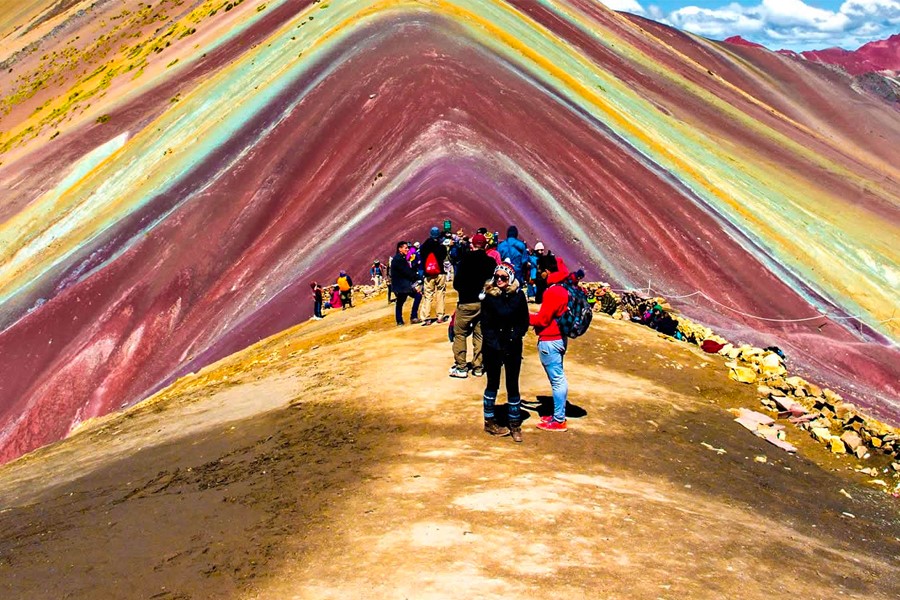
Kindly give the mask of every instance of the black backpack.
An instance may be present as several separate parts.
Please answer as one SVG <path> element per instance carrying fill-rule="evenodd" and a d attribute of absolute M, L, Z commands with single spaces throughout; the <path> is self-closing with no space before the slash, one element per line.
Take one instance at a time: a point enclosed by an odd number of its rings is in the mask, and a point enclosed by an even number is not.
<path fill-rule="evenodd" d="M 593 314 L 592 308 L 583 289 L 569 278 L 559 284 L 567 290 L 568 294 L 567 310 L 556 320 L 562 335 L 571 338 L 576 338 L 584 334 L 590 326 Z"/>

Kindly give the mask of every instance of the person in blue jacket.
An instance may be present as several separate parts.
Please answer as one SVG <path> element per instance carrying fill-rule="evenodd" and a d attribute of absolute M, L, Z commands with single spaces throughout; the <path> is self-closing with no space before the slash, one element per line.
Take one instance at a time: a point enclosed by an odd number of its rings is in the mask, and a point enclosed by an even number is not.
<path fill-rule="evenodd" d="M 526 281 L 526 270 L 528 262 L 528 252 L 525 243 L 518 239 L 518 228 L 514 225 L 510 225 L 507 231 L 507 238 L 500 242 L 497 249 L 500 255 L 502 262 L 507 262 L 512 265 L 515 271 L 516 279 L 521 282 Z"/>

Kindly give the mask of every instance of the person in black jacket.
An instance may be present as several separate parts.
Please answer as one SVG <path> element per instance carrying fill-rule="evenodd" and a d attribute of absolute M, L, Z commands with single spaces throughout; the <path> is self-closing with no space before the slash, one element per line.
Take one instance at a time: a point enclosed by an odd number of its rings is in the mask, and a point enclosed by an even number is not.
<path fill-rule="evenodd" d="M 511 435 L 515 442 L 522 442 L 519 383 L 519 377 L 522 359 L 523 339 L 529 328 L 529 313 L 527 298 L 516 280 L 514 268 L 508 262 L 495 267 L 493 279 L 485 286 L 481 307 L 481 323 L 483 338 L 483 355 L 487 376 L 487 382 L 483 397 L 484 428 L 487 433 L 498 436 Z M 500 373 L 505 366 L 508 416 L 508 428 L 499 426 L 495 420 L 494 409 L 500 384 Z"/>
<path fill-rule="evenodd" d="M 392 289 L 396 298 L 395 315 L 397 326 L 404 325 L 402 310 L 407 298 L 412 297 L 413 303 L 410 318 L 410 323 L 418 323 L 420 319 L 417 318 L 421 296 L 416 287 L 418 280 L 418 274 L 410 265 L 407 259 L 409 244 L 405 240 L 397 243 L 397 252 L 390 262 L 390 270 L 392 281 Z"/>
<path fill-rule="evenodd" d="M 548 286 L 547 278 L 550 273 L 557 271 L 557 263 L 556 258 L 551 251 L 545 249 L 543 243 L 539 241 L 535 244 L 534 249 L 537 256 L 537 277 L 535 281 L 536 292 L 535 295 L 535 302 L 541 304 L 543 300 L 543 296 Z"/>
<path fill-rule="evenodd" d="M 476 234 L 472 239 L 472 249 L 461 257 L 452 285 L 458 291 L 458 299 L 453 328 L 453 342 L 454 364 L 450 371 L 450 377 L 463 378 L 468 377 L 467 362 L 467 338 L 471 333 L 473 340 L 472 375 L 481 377 L 484 373 L 482 358 L 482 332 L 480 323 L 481 301 L 479 297 L 487 281 L 491 279 L 496 265 L 495 261 L 485 253 L 486 239 L 483 234 Z"/>

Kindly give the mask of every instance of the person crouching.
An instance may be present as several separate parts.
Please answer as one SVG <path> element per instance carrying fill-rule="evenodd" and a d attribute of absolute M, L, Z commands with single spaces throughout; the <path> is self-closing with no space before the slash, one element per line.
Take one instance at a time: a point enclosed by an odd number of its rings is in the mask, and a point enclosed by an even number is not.
<path fill-rule="evenodd" d="M 496 267 L 493 278 L 485 285 L 481 305 L 482 350 L 487 382 L 483 397 L 484 428 L 487 433 L 497 436 L 511 435 L 515 442 L 522 442 L 519 382 L 523 348 L 523 338 L 529 329 L 529 313 L 527 299 L 516 278 L 514 268 L 505 263 Z M 501 371 L 505 366 L 508 415 L 508 429 L 497 424 L 494 411 L 499 388 Z"/>

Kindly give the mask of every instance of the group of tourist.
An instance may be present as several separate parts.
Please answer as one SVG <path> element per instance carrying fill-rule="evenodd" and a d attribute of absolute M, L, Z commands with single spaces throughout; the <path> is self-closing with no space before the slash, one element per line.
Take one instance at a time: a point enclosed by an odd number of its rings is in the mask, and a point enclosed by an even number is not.
<path fill-rule="evenodd" d="M 469 237 L 460 231 L 455 234 L 432 227 L 426 240 L 420 244 L 399 241 L 389 269 L 390 290 L 396 298 L 395 318 L 398 326 L 404 325 L 403 308 L 408 298 L 413 300 L 409 321 L 425 326 L 450 320 L 444 309 L 448 278 L 459 295 L 451 329 L 454 362 L 449 373 L 452 378 L 487 377 L 483 398 L 484 430 L 496 436 L 510 435 L 517 443 L 522 441 L 522 420 L 519 381 L 523 350 L 523 339 L 529 328 L 534 327 L 538 337 L 539 357 L 553 389 L 554 413 L 541 418 L 538 428 L 548 431 L 566 431 L 567 382 L 563 366 L 568 341 L 560 331 L 557 320 L 568 308 L 569 292 L 557 284 L 570 277 L 565 265 L 538 241 L 531 250 L 520 238 L 517 227 L 510 226 L 505 239 L 483 227 Z M 504 370 L 507 395 L 507 427 L 497 422 L 495 406 Z M 529 299 L 542 304 L 537 312 L 529 313 Z M 467 358 L 469 336 L 473 346 L 471 362 Z"/>
<path fill-rule="evenodd" d="M 345 311 L 347 307 L 352 307 L 352 294 L 353 282 L 351 277 L 343 270 L 341 270 L 334 285 L 328 287 L 328 298 L 325 297 L 326 289 L 316 282 L 311 282 L 310 285 L 312 291 L 313 307 L 313 319 L 320 320 L 324 318 L 323 310 L 340 308 Z"/>
<path fill-rule="evenodd" d="M 567 281 L 575 286 L 584 276 L 583 270 L 570 274 L 564 262 L 538 241 L 531 248 L 521 239 L 516 226 L 510 226 L 504 239 L 487 228 L 480 228 L 470 236 L 461 231 L 451 232 L 448 220 L 442 228 L 432 226 L 423 242 L 399 241 L 395 253 L 386 266 L 379 260 L 374 260 L 368 272 L 375 287 L 386 286 L 389 303 L 395 302 L 394 316 L 397 326 L 405 326 L 404 311 L 407 301 L 412 302 L 408 323 L 426 326 L 451 321 L 445 303 L 447 285 L 451 284 L 458 294 L 457 306 L 449 327 L 454 361 L 449 372 L 450 378 L 487 377 L 482 399 L 485 432 L 495 436 L 511 436 L 515 442 L 522 442 L 522 414 L 519 381 L 523 352 L 523 338 L 532 326 L 538 337 L 538 354 L 551 386 L 553 399 L 553 414 L 542 416 L 538 428 L 547 431 L 567 431 L 566 408 L 568 387 L 563 364 L 568 339 L 560 327 L 560 318 L 569 310 L 570 290 L 581 289 L 563 285 Z M 314 319 L 322 319 L 322 308 L 346 308 L 352 305 L 352 279 L 342 270 L 327 299 L 321 286 L 313 282 Z M 503 373 L 508 397 L 506 426 L 497 420 L 495 407 Z M 529 312 L 529 301 L 541 305 L 536 312 Z M 472 337 L 472 357 L 468 360 L 468 340 Z"/>

